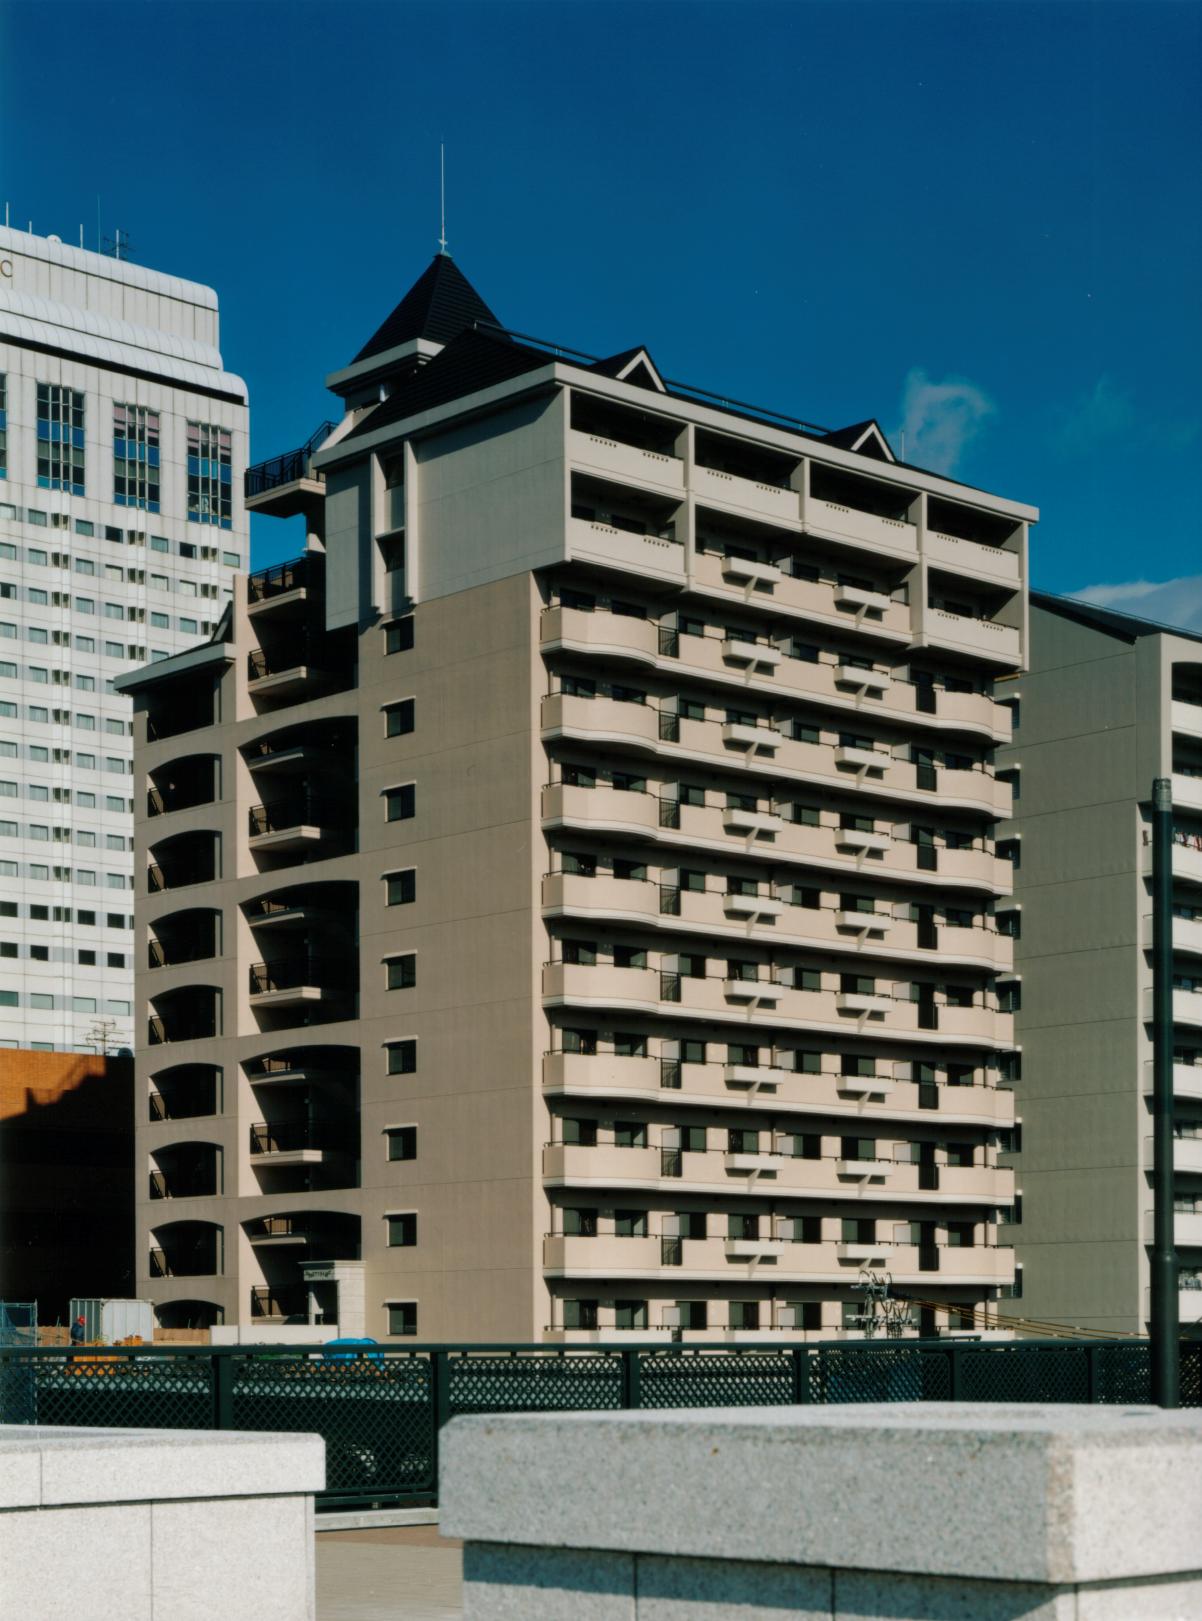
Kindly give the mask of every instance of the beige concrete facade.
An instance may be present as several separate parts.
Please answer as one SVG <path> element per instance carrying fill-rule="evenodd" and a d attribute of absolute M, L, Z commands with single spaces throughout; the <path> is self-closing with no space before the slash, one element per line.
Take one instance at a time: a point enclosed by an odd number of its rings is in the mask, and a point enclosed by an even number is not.
<path fill-rule="evenodd" d="M 857 450 L 664 392 L 650 367 L 624 378 L 547 354 L 514 379 L 476 385 L 409 414 L 355 396 L 366 361 L 335 377 L 349 414 L 299 478 L 252 501 L 265 511 L 307 512 L 307 557 L 244 582 L 223 640 L 133 678 L 143 805 L 137 848 L 154 887 L 140 898 L 139 1148 L 149 1178 L 138 1216 L 139 1282 L 166 1321 L 217 1320 L 251 1338 L 296 1337 L 309 1321 L 429 1342 L 682 1338 L 747 1342 L 858 1331 L 861 1269 L 889 1272 L 925 1330 L 964 1329 L 1013 1279 L 996 1222 L 1013 1197 L 1013 1174 L 997 1162 L 1012 1122 L 1011 944 L 995 922 L 1012 870 L 994 854 L 993 828 L 1012 803 L 992 758 L 1011 730 L 991 683 L 1023 663 L 1028 508 L 895 464 L 881 441 Z"/>
<path fill-rule="evenodd" d="M 1183 1328 L 1197 1331 L 1202 1313 L 1202 1101 L 1202 640 L 1118 615 L 1096 614 L 1085 605 L 1041 596 L 1032 602 L 1029 671 L 1013 685 L 1020 722 L 1001 762 L 1019 773 L 1014 819 L 1001 828 L 1019 857 L 1014 881 L 1022 928 L 1015 947 L 1023 999 L 1016 1020 L 1022 1052 L 1021 1151 L 1011 1158 L 1019 1182 L 1021 1223 L 1005 1230 L 1023 1267 L 1023 1310 L 1036 1319 L 1144 1333 L 1149 1305 L 1148 1247 L 1152 1238 L 1150 805 L 1154 778 L 1172 778 L 1174 815 L 1175 1096 L 1178 1108 L 1176 1169 Z"/>

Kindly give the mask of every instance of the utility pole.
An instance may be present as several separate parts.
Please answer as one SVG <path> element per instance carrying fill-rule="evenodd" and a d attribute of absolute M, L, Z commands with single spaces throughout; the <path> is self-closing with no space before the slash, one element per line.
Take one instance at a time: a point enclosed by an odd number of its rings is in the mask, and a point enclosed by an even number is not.
<path fill-rule="evenodd" d="M 1178 1283 L 1174 1228 L 1173 965 L 1172 857 L 1173 853 L 1172 781 L 1158 777 L 1153 784 L 1152 815 L 1153 1023 L 1153 1171 L 1154 1227 L 1151 1263 L 1151 1391 L 1153 1403 L 1163 1409 L 1180 1406 L 1180 1360 Z"/>

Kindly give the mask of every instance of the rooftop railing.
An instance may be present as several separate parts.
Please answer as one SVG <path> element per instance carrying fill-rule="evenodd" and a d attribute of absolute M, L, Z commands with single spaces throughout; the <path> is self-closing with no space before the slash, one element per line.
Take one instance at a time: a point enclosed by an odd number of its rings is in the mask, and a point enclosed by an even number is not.
<path fill-rule="evenodd" d="M 248 499 L 302 478 L 312 476 L 309 464 L 312 457 L 338 425 L 329 419 L 321 424 L 302 446 L 246 468 L 244 490 Z"/>

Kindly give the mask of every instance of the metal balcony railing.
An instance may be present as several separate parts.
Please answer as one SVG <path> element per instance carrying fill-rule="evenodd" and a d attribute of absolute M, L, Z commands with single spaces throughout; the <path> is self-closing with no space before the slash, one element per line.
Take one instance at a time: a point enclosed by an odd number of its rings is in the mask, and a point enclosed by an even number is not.
<path fill-rule="evenodd" d="M 270 656 L 260 648 L 251 650 L 247 656 L 247 668 L 248 680 L 255 681 L 287 673 L 300 668 L 310 666 L 310 651 L 308 637 L 292 638 L 284 652 Z"/>
<path fill-rule="evenodd" d="M 307 1122 L 287 1122 L 276 1124 L 257 1122 L 249 1127 L 250 1153 L 254 1155 L 310 1149 L 335 1152 L 348 1152 L 352 1142 L 345 1132 L 331 1125 L 313 1125 Z"/>
<path fill-rule="evenodd" d="M 355 802 L 353 793 L 344 801 L 331 796 L 305 790 L 270 802 L 253 806 L 248 813 L 248 832 L 251 837 L 294 829 L 306 825 L 330 829 L 343 829 L 352 818 Z"/>
<path fill-rule="evenodd" d="M 338 424 L 328 420 L 322 423 L 302 446 L 246 468 L 243 491 L 248 499 L 304 477 L 321 476 L 312 473 L 309 464 L 313 455 L 327 439 Z"/>
<path fill-rule="evenodd" d="M 265 1285 L 257 1285 L 251 1287 L 251 1318 L 281 1318 L 304 1315 L 307 1310 L 307 1297 L 303 1288 L 275 1288 Z"/>
<path fill-rule="evenodd" d="M 353 966 L 341 960 L 309 955 L 302 955 L 251 964 L 249 971 L 249 988 L 252 995 L 311 986 L 326 989 L 347 991 L 353 988 L 355 975 Z"/>

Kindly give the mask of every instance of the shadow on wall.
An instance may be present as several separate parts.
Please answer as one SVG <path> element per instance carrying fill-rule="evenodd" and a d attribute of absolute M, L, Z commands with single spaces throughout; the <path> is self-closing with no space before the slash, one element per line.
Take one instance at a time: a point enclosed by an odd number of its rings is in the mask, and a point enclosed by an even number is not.
<path fill-rule="evenodd" d="M 134 1241 L 134 1067 L 132 1058 L 11 1050 L 0 1051 L 0 1298 L 37 1300 L 41 1323 L 66 1322 L 70 1297 L 129 1297 L 135 1294 Z"/>

